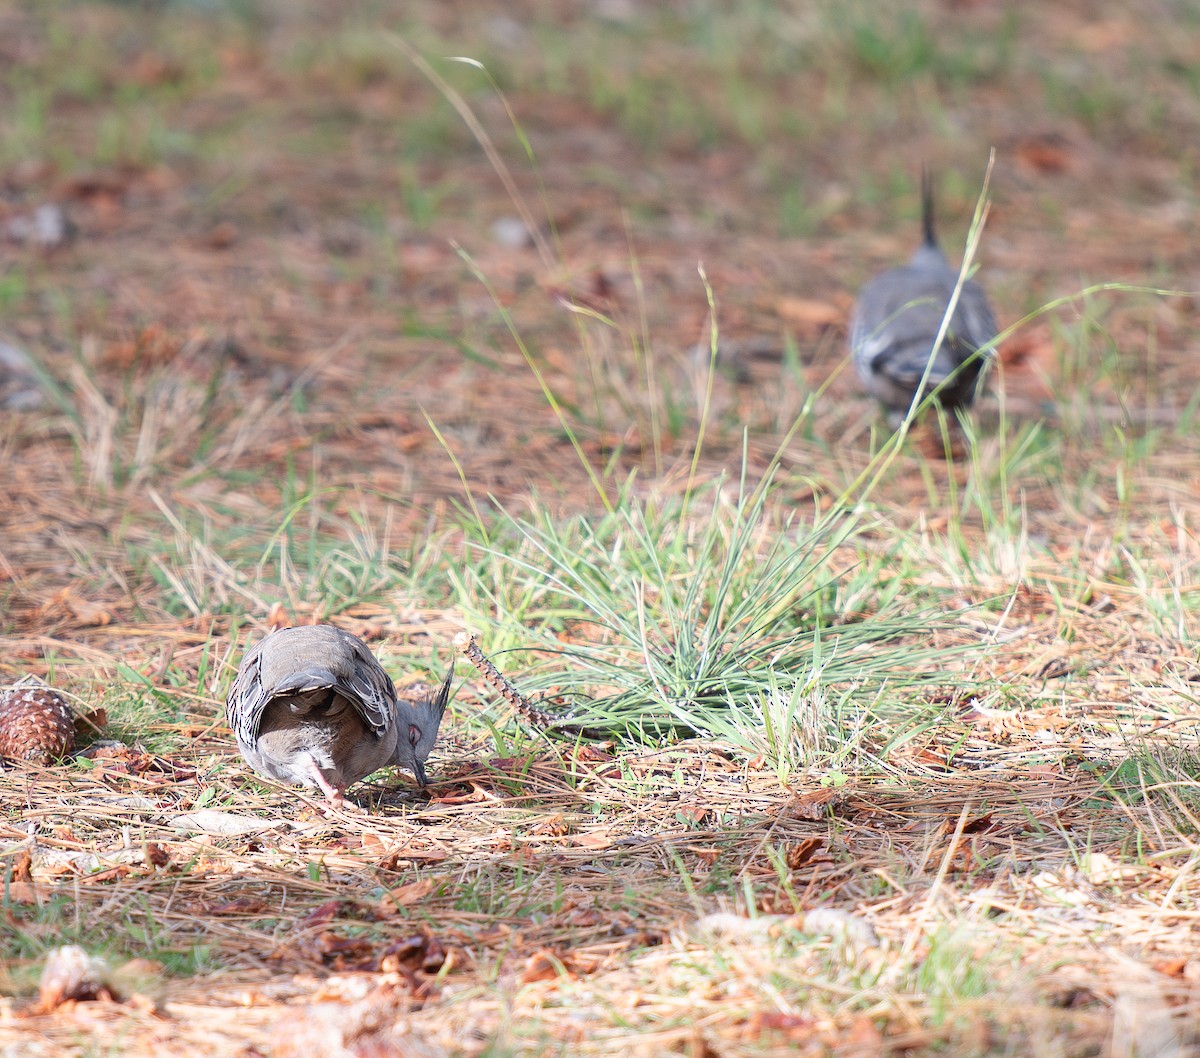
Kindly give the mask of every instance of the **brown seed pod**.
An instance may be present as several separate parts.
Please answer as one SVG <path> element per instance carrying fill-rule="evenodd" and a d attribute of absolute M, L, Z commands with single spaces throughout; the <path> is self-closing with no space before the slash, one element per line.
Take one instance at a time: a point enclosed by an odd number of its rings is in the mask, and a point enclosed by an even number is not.
<path fill-rule="evenodd" d="M 53 689 L 35 684 L 10 688 L 0 693 L 0 757 L 40 764 L 51 764 L 74 750 L 75 738 L 73 715 L 64 697 Z"/>
<path fill-rule="evenodd" d="M 465 631 L 455 634 L 454 645 L 480 672 L 487 681 L 532 725 L 544 730 L 555 729 L 562 734 L 600 740 L 606 737 L 604 732 L 570 722 L 537 706 L 519 692 L 479 647 L 474 633 Z"/>

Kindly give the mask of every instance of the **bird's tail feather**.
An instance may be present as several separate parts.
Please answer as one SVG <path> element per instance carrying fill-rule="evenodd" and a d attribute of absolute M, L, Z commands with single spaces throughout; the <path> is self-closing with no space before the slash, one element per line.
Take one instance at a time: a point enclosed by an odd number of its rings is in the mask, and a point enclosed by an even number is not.
<path fill-rule="evenodd" d="M 936 248 L 938 244 L 935 230 L 933 182 L 928 163 L 923 163 L 921 171 L 922 218 L 923 237 L 925 245 Z"/>

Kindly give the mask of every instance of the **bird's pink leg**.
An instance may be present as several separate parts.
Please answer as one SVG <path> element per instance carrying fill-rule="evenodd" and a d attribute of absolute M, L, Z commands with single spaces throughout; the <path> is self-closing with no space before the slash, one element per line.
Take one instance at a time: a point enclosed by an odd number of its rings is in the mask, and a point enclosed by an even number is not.
<path fill-rule="evenodd" d="M 316 784 L 323 792 L 332 807 L 341 808 L 344 802 L 344 792 L 341 788 L 330 783 L 326 778 L 315 761 L 310 760 L 311 774 Z"/>

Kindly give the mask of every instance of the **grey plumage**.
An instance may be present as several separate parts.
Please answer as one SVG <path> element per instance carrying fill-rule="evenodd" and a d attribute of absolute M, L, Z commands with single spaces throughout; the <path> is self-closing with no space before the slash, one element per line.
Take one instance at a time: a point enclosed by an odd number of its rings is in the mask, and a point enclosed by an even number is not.
<path fill-rule="evenodd" d="M 975 400 L 988 352 L 977 352 L 996 337 L 997 326 L 983 289 L 971 279 L 964 282 L 945 336 L 929 370 L 926 392 L 917 393 L 959 274 L 950 266 L 935 237 L 931 182 L 926 172 L 922 175 L 923 241 L 907 264 L 879 274 L 863 287 L 855 304 L 850 324 L 850 345 L 855 367 L 866 390 L 881 402 L 892 425 L 897 427 L 915 400 L 934 389 L 939 403 L 947 409 L 967 407 Z"/>
<path fill-rule="evenodd" d="M 412 772 L 421 786 L 427 785 L 424 764 L 433 746 L 449 697 L 453 666 L 433 701 L 399 701 L 393 682 L 361 639 L 329 624 L 279 629 L 246 651 L 227 698 L 227 718 L 242 755 L 256 772 L 287 782 L 318 787 L 334 805 L 340 804 L 346 787 L 386 765 L 396 764 Z"/>

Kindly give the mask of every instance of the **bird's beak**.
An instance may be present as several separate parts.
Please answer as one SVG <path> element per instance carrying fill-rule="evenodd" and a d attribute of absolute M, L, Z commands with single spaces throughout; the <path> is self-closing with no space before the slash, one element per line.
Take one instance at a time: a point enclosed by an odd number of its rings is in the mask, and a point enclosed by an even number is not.
<path fill-rule="evenodd" d="M 421 788 L 427 787 L 427 777 L 423 763 L 415 760 L 413 770 L 418 783 Z"/>

